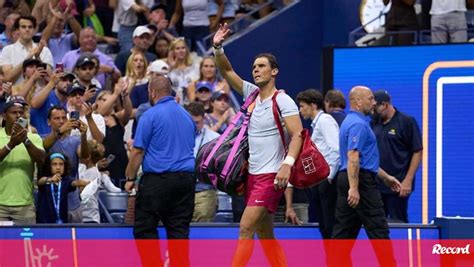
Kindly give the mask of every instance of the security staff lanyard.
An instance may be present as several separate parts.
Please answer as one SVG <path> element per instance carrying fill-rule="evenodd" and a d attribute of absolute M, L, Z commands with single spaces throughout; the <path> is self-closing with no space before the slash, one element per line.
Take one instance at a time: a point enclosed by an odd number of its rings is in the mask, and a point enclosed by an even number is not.
<path fill-rule="evenodd" d="M 63 222 L 60 217 L 60 204 L 61 192 L 61 188 L 62 182 L 60 181 L 57 187 L 58 189 L 57 194 L 54 193 L 54 184 L 52 183 L 50 184 L 51 192 L 52 197 L 55 210 L 57 218 L 55 223 L 62 224 Z M 56 194 L 56 198 L 55 196 Z"/>

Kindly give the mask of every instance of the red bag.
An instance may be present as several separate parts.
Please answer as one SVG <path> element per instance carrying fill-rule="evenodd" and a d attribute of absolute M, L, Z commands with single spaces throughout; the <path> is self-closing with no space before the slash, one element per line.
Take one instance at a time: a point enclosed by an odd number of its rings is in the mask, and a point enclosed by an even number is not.
<path fill-rule="evenodd" d="M 301 135 L 303 142 L 299 155 L 296 160 L 291 172 L 291 175 L 289 181 L 292 185 L 300 189 L 312 187 L 325 179 L 329 176 L 330 170 L 329 166 L 322 154 L 320 153 L 315 144 L 311 140 L 308 129 L 303 129 Z M 273 104 L 273 113 L 276 124 L 280 133 L 281 139 L 286 150 L 288 150 L 286 144 L 283 130 L 280 118 L 280 112 L 276 101 L 276 97 L 280 91 L 276 91 L 272 98 Z"/>

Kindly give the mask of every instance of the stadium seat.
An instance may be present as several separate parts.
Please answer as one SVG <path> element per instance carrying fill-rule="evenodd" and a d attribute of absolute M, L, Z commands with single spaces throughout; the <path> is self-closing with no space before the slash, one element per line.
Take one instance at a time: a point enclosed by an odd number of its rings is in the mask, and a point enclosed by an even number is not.
<path fill-rule="evenodd" d="M 128 197 L 128 193 L 124 192 L 116 193 L 111 193 L 101 190 L 99 193 L 99 197 L 105 208 L 109 216 L 106 215 L 107 218 L 111 218 L 112 222 L 119 223 L 124 223 L 124 217 L 127 209 Z"/>

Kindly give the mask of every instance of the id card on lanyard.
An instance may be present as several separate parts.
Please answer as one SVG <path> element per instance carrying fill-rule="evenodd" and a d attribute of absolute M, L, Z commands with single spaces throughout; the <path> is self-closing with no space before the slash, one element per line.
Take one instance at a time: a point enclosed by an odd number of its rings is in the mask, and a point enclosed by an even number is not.
<path fill-rule="evenodd" d="M 56 222 L 57 224 L 61 224 L 64 222 L 61 220 L 60 213 L 60 208 L 61 190 L 62 182 L 60 181 L 58 185 L 58 191 L 55 198 L 54 190 L 54 186 L 52 182 L 50 185 L 51 191 L 54 207 L 56 215 Z"/>

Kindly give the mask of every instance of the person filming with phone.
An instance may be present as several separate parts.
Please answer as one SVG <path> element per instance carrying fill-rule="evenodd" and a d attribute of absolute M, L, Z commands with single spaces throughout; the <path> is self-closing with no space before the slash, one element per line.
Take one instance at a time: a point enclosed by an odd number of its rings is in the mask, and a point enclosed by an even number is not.
<path fill-rule="evenodd" d="M 43 147 L 51 153 L 60 153 L 66 156 L 69 160 L 71 168 L 67 177 L 69 179 L 76 180 L 78 176 L 79 161 L 84 161 L 88 159 L 90 154 L 87 142 L 87 134 L 88 128 L 87 124 L 79 120 L 77 115 L 71 116 L 75 113 L 73 113 L 68 120 L 66 109 L 60 105 L 50 107 L 48 114 L 48 124 L 51 128 L 51 132 L 43 140 Z M 83 209 L 79 195 L 79 190 L 76 190 L 68 194 L 68 223 L 81 223 Z M 80 133 L 80 137 L 71 135 L 72 130 L 79 130 Z"/>
<path fill-rule="evenodd" d="M 88 125 L 87 138 L 89 140 L 94 139 L 101 143 L 103 142 L 106 130 L 105 120 L 101 114 L 94 113 L 94 109 L 98 106 L 88 103 L 87 99 L 89 99 L 88 93 L 90 93 L 90 90 L 88 90 L 82 85 L 76 81 L 68 87 L 67 108 L 69 114 L 69 118 L 81 121 Z M 71 135 L 80 136 L 80 134 L 76 127 L 71 131 Z"/>
<path fill-rule="evenodd" d="M 0 221 L 12 221 L 16 224 L 34 224 L 36 221 L 36 214 L 33 195 L 33 177 L 35 168 L 35 164 L 41 166 L 46 156 L 40 136 L 36 134 L 29 132 L 26 118 L 26 111 L 27 103 L 23 97 L 13 96 L 8 99 L 4 108 L 4 118 L 0 132 Z"/>

